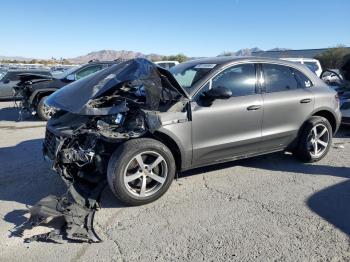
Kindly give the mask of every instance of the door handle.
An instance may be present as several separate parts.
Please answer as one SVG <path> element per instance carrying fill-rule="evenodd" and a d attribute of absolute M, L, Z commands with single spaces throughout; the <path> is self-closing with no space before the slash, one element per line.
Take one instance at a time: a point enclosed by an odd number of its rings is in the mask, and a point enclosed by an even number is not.
<path fill-rule="evenodd" d="M 305 99 L 300 100 L 300 103 L 309 103 L 313 100 L 309 98 Z"/>
<path fill-rule="evenodd" d="M 248 111 L 258 110 L 263 106 L 259 105 L 252 105 L 248 107 L 247 108 Z"/>

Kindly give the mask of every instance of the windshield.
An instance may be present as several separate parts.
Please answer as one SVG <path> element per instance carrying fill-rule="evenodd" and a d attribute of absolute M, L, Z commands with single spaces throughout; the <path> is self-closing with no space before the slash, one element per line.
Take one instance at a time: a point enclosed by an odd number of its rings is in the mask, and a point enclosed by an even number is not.
<path fill-rule="evenodd" d="M 77 66 L 73 67 L 69 69 L 62 72 L 57 73 L 53 72 L 52 75 L 55 77 L 53 78 L 62 79 L 66 77 L 75 71 L 79 68 L 83 67 L 81 66 Z"/>
<path fill-rule="evenodd" d="M 196 83 L 202 78 L 210 72 L 216 65 L 217 64 L 198 64 L 188 63 L 184 63 L 173 67 L 169 70 L 173 75 L 177 81 L 187 92 L 191 92 L 191 90 Z"/>

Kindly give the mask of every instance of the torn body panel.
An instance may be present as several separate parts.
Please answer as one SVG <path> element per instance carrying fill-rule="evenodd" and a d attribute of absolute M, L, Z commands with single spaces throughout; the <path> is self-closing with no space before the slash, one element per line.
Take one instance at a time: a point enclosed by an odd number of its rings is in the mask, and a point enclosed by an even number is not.
<path fill-rule="evenodd" d="M 101 242 L 101 239 L 97 235 L 93 229 L 93 221 L 95 209 L 90 209 L 68 200 L 66 197 L 59 197 L 50 195 L 42 199 L 29 209 L 30 217 L 26 222 L 12 231 L 12 236 L 23 236 L 24 230 L 30 230 L 37 226 L 46 226 L 53 229 L 50 232 L 32 236 L 23 241 L 27 243 L 35 241 L 39 241 L 46 242 L 51 241 L 56 242 L 60 240 L 64 240 L 78 242 L 87 242 L 92 243 Z"/>

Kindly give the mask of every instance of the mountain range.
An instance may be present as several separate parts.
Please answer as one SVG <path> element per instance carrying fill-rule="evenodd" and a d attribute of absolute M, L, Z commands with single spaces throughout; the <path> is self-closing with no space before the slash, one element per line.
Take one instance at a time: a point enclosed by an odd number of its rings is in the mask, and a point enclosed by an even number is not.
<path fill-rule="evenodd" d="M 165 56 L 158 54 L 144 54 L 140 52 L 131 51 L 123 50 L 102 50 L 98 51 L 94 51 L 84 55 L 72 58 L 67 58 L 68 61 L 74 64 L 79 64 L 86 63 L 91 60 L 103 60 L 130 59 L 134 58 L 141 57 L 154 61 L 160 60 Z M 224 52 L 227 56 L 227 54 L 235 56 L 251 56 L 253 52 L 265 51 L 261 49 L 256 47 L 254 48 L 247 48 L 241 49 L 235 52 Z M 22 57 L 18 56 L 0 56 L 0 60 L 8 60 L 29 61 L 33 59 L 33 58 Z M 284 48 L 275 48 L 267 51 L 274 51 L 289 50 Z"/>

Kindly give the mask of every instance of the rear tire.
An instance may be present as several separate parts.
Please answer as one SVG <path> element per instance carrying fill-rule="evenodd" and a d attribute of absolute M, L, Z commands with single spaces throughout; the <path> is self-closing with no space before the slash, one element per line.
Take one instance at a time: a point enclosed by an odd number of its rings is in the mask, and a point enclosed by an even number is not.
<path fill-rule="evenodd" d="M 332 143 L 332 136 L 333 138 L 332 128 L 329 122 L 326 118 L 319 116 L 313 116 L 305 123 L 301 132 L 299 139 L 298 145 L 294 151 L 294 155 L 299 159 L 304 162 L 308 163 L 312 162 L 316 162 L 322 159 L 328 152 Z"/>
<path fill-rule="evenodd" d="M 175 161 L 171 152 L 166 146 L 157 140 L 146 138 L 140 138 L 138 139 L 128 140 L 119 146 L 112 155 L 109 161 L 107 171 L 107 177 L 108 183 L 114 195 L 123 203 L 134 206 L 146 204 L 154 201 L 159 198 L 167 191 L 171 184 L 175 175 L 176 169 Z"/>

